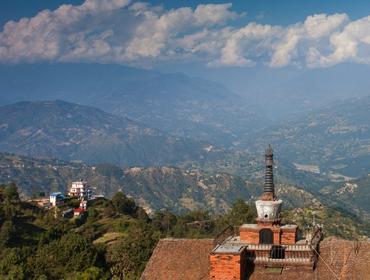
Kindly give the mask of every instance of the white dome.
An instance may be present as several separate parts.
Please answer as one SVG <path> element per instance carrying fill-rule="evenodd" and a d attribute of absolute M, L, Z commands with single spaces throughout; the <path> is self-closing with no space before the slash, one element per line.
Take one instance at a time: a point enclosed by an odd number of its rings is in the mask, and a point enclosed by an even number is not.
<path fill-rule="evenodd" d="M 282 200 L 266 201 L 262 200 L 258 200 L 255 202 L 256 204 L 258 219 L 260 221 L 264 221 L 268 222 L 275 221 L 280 219 L 280 212 L 281 210 Z"/>

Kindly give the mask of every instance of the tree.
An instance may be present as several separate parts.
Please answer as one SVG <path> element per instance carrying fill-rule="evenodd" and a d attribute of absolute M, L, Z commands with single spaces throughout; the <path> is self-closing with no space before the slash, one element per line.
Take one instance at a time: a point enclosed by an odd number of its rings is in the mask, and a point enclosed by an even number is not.
<path fill-rule="evenodd" d="M 159 211 L 157 212 L 156 212 L 153 218 L 152 223 L 155 229 L 156 229 L 167 234 L 169 234 L 170 230 L 177 222 L 177 216 L 172 213 L 168 211 Z"/>
<path fill-rule="evenodd" d="M 85 270 L 85 271 L 77 273 L 72 276 L 66 279 L 73 280 L 101 280 L 108 279 L 108 277 L 104 271 L 100 268 L 96 267 L 90 267 Z"/>
<path fill-rule="evenodd" d="M 61 230 L 57 228 L 53 227 L 50 227 L 52 228 L 48 228 L 45 232 L 42 233 L 40 238 L 39 241 L 39 246 L 50 243 L 51 241 L 59 239 L 62 235 L 63 234 Z"/>
<path fill-rule="evenodd" d="M 127 236 L 120 241 L 108 247 L 106 259 L 110 267 L 111 273 L 113 275 L 113 279 L 137 279 L 145 268 L 145 264 L 149 259 L 156 243 L 157 243 L 159 237 L 150 225 L 142 223 L 138 223 L 133 225 L 128 229 Z"/>
<path fill-rule="evenodd" d="M 138 209 L 136 213 L 136 218 L 143 222 L 148 223 L 146 222 L 150 222 L 150 219 L 148 215 L 143 208 L 139 207 L 138 208 Z"/>
<path fill-rule="evenodd" d="M 209 220 L 210 218 L 210 216 L 208 211 L 198 210 L 193 210 L 195 211 L 190 211 L 183 215 L 183 219 L 187 222 L 200 221 Z"/>
<path fill-rule="evenodd" d="M 27 273 L 27 267 L 25 261 L 26 257 L 31 254 L 31 251 L 27 248 L 22 249 L 16 248 L 1 250 L 0 257 L 0 279 L 12 279 L 16 280 L 27 279 L 26 275 Z"/>
<path fill-rule="evenodd" d="M 112 203 L 116 211 L 122 214 L 126 214 L 131 215 L 135 214 L 137 210 L 137 207 L 133 199 L 129 198 L 122 192 L 117 192 L 112 198 Z"/>
<path fill-rule="evenodd" d="M 15 183 L 12 183 L 5 187 L 4 194 L 5 200 L 7 200 L 11 202 L 19 201 L 19 196 L 17 187 Z"/>
<path fill-rule="evenodd" d="M 2 225 L 0 229 L 0 248 L 3 248 L 8 245 L 15 231 L 15 229 L 12 221 L 10 220 L 6 220 Z"/>
<path fill-rule="evenodd" d="M 245 223 L 253 222 L 253 221 L 255 217 L 255 211 L 253 211 L 251 206 L 244 201 L 240 199 L 238 199 L 233 205 L 231 210 L 226 216 L 226 218 L 229 224 L 235 226 L 239 226 Z"/>
<path fill-rule="evenodd" d="M 17 187 L 15 183 L 11 183 L 11 184 L 4 186 L 3 185 L 0 189 L 0 201 L 2 205 L 2 209 L 0 209 L 0 224 L 3 219 L 8 220 L 13 220 L 14 217 L 16 213 L 16 205 L 19 201 L 19 196 Z"/>
<path fill-rule="evenodd" d="M 29 266 L 33 275 L 37 277 L 44 275 L 51 279 L 61 279 L 69 273 L 73 273 L 83 271 L 94 265 L 96 260 L 96 251 L 91 243 L 79 234 L 71 233 L 63 235 L 60 239 L 52 241 L 48 244 L 39 247 L 34 255 L 28 259 Z"/>

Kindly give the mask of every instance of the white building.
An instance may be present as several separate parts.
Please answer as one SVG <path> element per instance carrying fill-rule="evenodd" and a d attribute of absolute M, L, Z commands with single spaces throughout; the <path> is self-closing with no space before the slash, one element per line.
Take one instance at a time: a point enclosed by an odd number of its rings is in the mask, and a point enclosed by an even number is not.
<path fill-rule="evenodd" d="M 70 189 L 68 193 L 69 196 L 74 197 L 79 197 L 83 198 L 90 199 L 91 195 L 91 191 L 86 181 L 80 180 L 81 181 L 72 182 L 71 188 Z"/>
<path fill-rule="evenodd" d="M 53 192 L 55 193 L 51 193 L 49 198 L 50 202 L 50 205 L 54 207 L 56 207 L 64 204 L 64 199 L 65 199 L 64 195 L 60 192 Z"/>
<path fill-rule="evenodd" d="M 80 203 L 80 208 L 86 210 L 87 208 L 87 201 L 85 200 L 81 200 Z"/>

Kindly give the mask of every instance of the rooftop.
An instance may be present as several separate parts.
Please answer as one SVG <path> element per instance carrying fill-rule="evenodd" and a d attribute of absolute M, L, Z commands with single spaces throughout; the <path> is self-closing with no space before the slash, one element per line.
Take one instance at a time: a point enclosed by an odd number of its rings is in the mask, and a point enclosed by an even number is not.
<path fill-rule="evenodd" d="M 158 243 L 141 277 L 141 280 L 169 280 L 167 279 L 176 280 L 208 280 L 209 262 L 209 255 L 214 247 L 213 240 L 211 239 L 161 239 Z"/>
<path fill-rule="evenodd" d="M 51 196 L 56 196 L 63 195 L 62 192 L 54 192 L 49 195 Z"/>
<path fill-rule="evenodd" d="M 278 274 L 269 272 L 263 269 L 255 269 L 250 275 L 249 280 L 288 280 L 292 279 L 309 280 L 331 280 L 336 278 L 326 265 L 327 263 L 341 280 L 357 280 L 370 279 L 370 268 L 368 261 L 370 258 L 370 242 L 360 242 L 335 239 L 325 239 L 320 245 L 320 254 L 322 258 L 319 258 L 317 267 L 313 272 L 308 270 L 287 269 Z M 213 241 L 209 239 L 161 239 L 157 245 L 149 262 L 142 276 L 142 280 L 163 280 L 167 279 L 178 280 L 209 280 L 208 276 L 209 264 L 209 255 L 213 248 Z"/>
<path fill-rule="evenodd" d="M 291 224 L 285 224 L 287 225 L 282 225 L 281 228 L 284 229 L 294 229 L 298 227 L 297 225 Z"/>
<path fill-rule="evenodd" d="M 236 244 L 230 244 L 226 243 L 226 244 L 219 245 L 212 251 L 215 253 L 221 253 L 238 254 L 242 251 L 245 246 Z"/>
<path fill-rule="evenodd" d="M 240 226 L 242 227 L 240 228 L 257 228 L 255 229 L 259 228 L 258 224 L 244 224 Z"/>

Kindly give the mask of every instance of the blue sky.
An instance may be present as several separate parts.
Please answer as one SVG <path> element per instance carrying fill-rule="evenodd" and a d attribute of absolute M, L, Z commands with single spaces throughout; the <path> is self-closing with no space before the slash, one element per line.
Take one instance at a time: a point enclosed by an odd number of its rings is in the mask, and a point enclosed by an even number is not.
<path fill-rule="evenodd" d="M 344 63 L 370 64 L 370 2 L 362 0 L 353 1 L 337 0 L 293 0 L 215 1 L 175 1 L 171 0 L 143 2 L 124 0 L 51 0 L 47 1 L 11 0 L 0 2 L 0 23 L 3 27 L 0 33 L 0 63 L 5 64 L 60 62 L 109 63 L 148 68 L 163 67 L 174 65 L 202 65 L 209 68 L 246 67 L 264 66 L 273 68 L 296 67 L 297 69 L 330 67 Z"/>
<path fill-rule="evenodd" d="M 348 1 L 350 0 L 256 0 L 224 1 L 206 1 L 184 0 L 177 1 L 173 0 L 156 0 L 154 1 L 145 1 L 157 5 L 163 5 L 168 8 L 177 8 L 185 6 L 195 7 L 199 4 L 210 3 L 224 3 L 231 2 L 236 11 L 243 12 L 247 12 L 250 19 L 263 17 L 260 21 L 271 24 L 290 24 L 301 20 L 309 15 L 317 13 L 347 13 L 353 20 L 370 14 L 370 1 L 364 0 Z M 0 3 L 0 25 L 3 26 L 9 20 L 17 20 L 23 17 L 28 17 L 33 16 L 38 12 L 44 9 L 55 9 L 62 4 L 72 4 L 77 5 L 83 3 L 83 0 L 2 0 Z"/>

